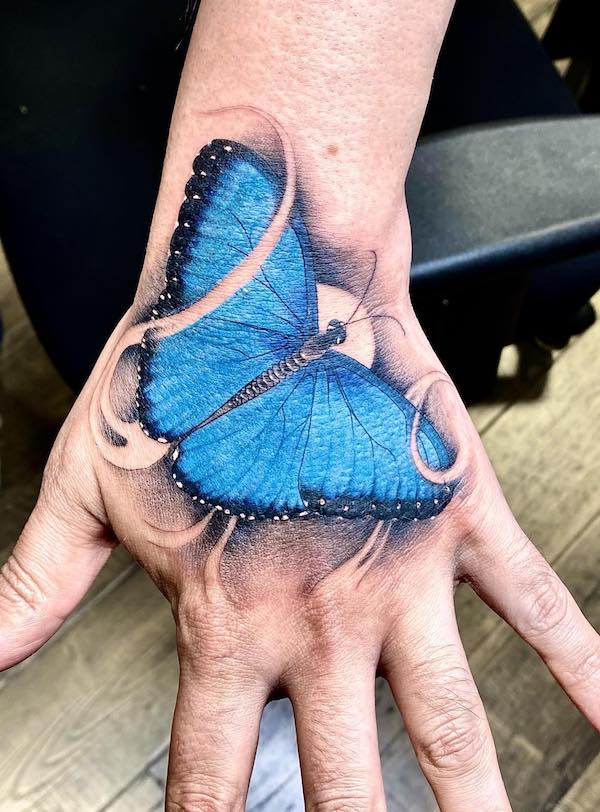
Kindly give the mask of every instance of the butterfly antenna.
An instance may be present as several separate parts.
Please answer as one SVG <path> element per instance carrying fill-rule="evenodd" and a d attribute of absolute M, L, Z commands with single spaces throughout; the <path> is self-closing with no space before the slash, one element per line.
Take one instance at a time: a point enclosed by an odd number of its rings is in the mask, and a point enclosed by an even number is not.
<path fill-rule="evenodd" d="M 358 319 L 346 322 L 346 324 L 354 324 L 358 323 L 362 321 L 376 319 L 390 319 L 394 321 L 401 329 L 405 337 L 406 333 L 402 323 L 395 317 L 391 315 L 385 314 L 374 314 L 368 316 L 362 317 Z"/>
<path fill-rule="evenodd" d="M 368 283 L 367 284 L 361 298 L 353 312 L 349 318 L 345 323 L 347 324 L 350 323 L 362 305 L 363 304 L 375 275 L 375 273 L 377 266 L 377 255 L 373 250 L 372 252 L 374 260 L 373 266 Z"/>

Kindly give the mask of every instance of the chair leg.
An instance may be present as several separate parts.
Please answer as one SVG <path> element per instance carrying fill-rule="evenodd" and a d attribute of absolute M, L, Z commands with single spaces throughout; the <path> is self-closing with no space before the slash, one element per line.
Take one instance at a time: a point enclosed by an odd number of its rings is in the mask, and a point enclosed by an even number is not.
<path fill-rule="evenodd" d="M 566 346 L 572 337 L 582 334 L 595 323 L 597 315 L 593 305 L 589 301 L 573 312 L 564 314 L 560 319 L 537 329 L 535 339 L 544 346 L 554 349 L 561 349 Z"/>

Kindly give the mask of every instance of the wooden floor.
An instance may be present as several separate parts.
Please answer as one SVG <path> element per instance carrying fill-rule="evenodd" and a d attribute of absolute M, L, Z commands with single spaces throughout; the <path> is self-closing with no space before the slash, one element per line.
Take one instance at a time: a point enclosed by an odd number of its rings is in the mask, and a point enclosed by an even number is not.
<path fill-rule="evenodd" d="M 0 812 L 146 812 L 161 808 L 169 731 L 177 677 L 172 621 L 166 602 L 123 550 L 117 550 L 78 612 L 48 646 L 26 663 L 0 676 Z M 497 400 L 471 410 L 516 515 L 565 580 L 594 624 L 600 627 L 600 498 L 596 487 L 600 479 L 600 323 L 553 357 L 533 348 L 505 350 Z M 460 624 L 470 661 L 490 716 L 505 777 L 516 812 L 596 812 L 600 807 L 600 738 L 575 711 L 533 654 L 466 589 L 456 595 Z M 19 303 L 5 265 L 0 263 L 0 306 L 6 329 L 1 371 L 0 412 L 3 421 L 0 562 L 7 555 L 33 503 L 44 459 L 59 424 L 69 407 L 70 395 L 44 356 Z M 303 808 L 290 706 L 285 700 L 269 706 L 263 720 L 261 741 L 248 807 L 255 812 L 292 812 Z M 387 687 L 382 682 L 377 689 L 380 744 L 390 812 L 427 812 L 437 808 L 419 772 L 400 719 L 391 702 Z M 554 0 L 528 0 L 529 10 L 541 29 Z"/>

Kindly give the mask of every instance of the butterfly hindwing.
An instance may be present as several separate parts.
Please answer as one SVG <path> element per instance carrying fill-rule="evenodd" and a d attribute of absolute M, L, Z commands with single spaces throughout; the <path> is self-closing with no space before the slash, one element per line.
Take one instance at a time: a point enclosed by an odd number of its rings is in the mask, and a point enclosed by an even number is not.
<path fill-rule="evenodd" d="M 417 419 L 417 444 L 420 456 L 427 466 L 433 470 L 449 468 L 453 460 L 443 440 L 425 416 L 420 415 L 410 402 L 363 365 L 340 352 L 330 351 L 318 362 L 319 371 L 315 392 L 315 405 L 300 478 L 303 501 L 323 513 L 334 515 L 370 514 L 383 518 L 424 518 L 439 513 L 451 496 L 453 483 L 436 484 L 424 477 L 416 466 L 411 447 L 411 435 Z"/>
<path fill-rule="evenodd" d="M 173 452 L 172 469 L 174 479 L 200 501 L 226 508 L 232 512 L 258 516 L 301 512 L 304 507 L 300 493 L 299 474 L 310 426 L 311 404 L 315 384 L 313 373 L 304 370 L 285 380 L 262 395 L 233 410 L 184 439 Z"/>

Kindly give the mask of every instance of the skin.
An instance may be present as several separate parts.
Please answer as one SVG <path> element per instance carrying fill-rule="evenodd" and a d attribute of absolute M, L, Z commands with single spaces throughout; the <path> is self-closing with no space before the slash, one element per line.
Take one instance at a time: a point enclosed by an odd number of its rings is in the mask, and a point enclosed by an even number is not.
<path fill-rule="evenodd" d="M 557 576 L 522 532 L 508 508 L 479 439 L 453 387 L 441 382 L 445 376 L 414 316 L 409 300 L 410 230 L 404 199 L 404 183 L 451 3 L 441 0 L 341 4 L 207 1 L 202 4 L 179 93 L 147 255 L 134 307 L 118 326 L 60 434 L 48 462 L 39 501 L 0 578 L 0 669 L 12 666 L 40 647 L 57 629 L 80 600 L 117 543 L 123 543 L 142 564 L 171 603 L 176 621 L 181 674 L 173 727 L 166 806 L 168 810 L 243 810 L 263 706 L 273 696 L 288 695 L 294 705 L 307 810 L 384 810 L 385 805 L 377 745 L 373 688 L 377 671 L 388 679 L 423 769 L 443 812 L 510 810 L 484 710 L 460 642 L 453 605 L 454 586 L 465 580 L 537 650 L 561 685 L 593 725 L 600 728 L 600 641 Z M 386 325 L 376 339 L 384 346 L 389 376 L 414 383 L 411 399 L 421 400 L 465 460 L 460 487 L 439 518 L 401 531 L 367 519 L 341 524 L 323 518 L 288 524 L 264 523 L 250 531 L 221 515 L 192 530 L 180 505 L 142 475 L 123 472 L 103 455 L 94 426 L 99 391 L 111 384 L 125 334 L 161 288 L 167 247 L 194 156 L 213 136 L 213 120 L 205 111 L 242 104 L 271 112 L 292 138 L 299 176 L 318 207 L 314 229 L 331 245 L 365 258 L 377 252 L 378 273 L 372 299 L 402 323 L 403 331 Z M 372 323 L 365 321 L 347 349 L 369 366 L 373 349 Z M 323 291 L 322 322 L 351 311 L 347 292 Z M 233 112 L 227 126 L 242 126 L 242 114 Z M 439 381 L 420 393 L 419 380 Z"/>

